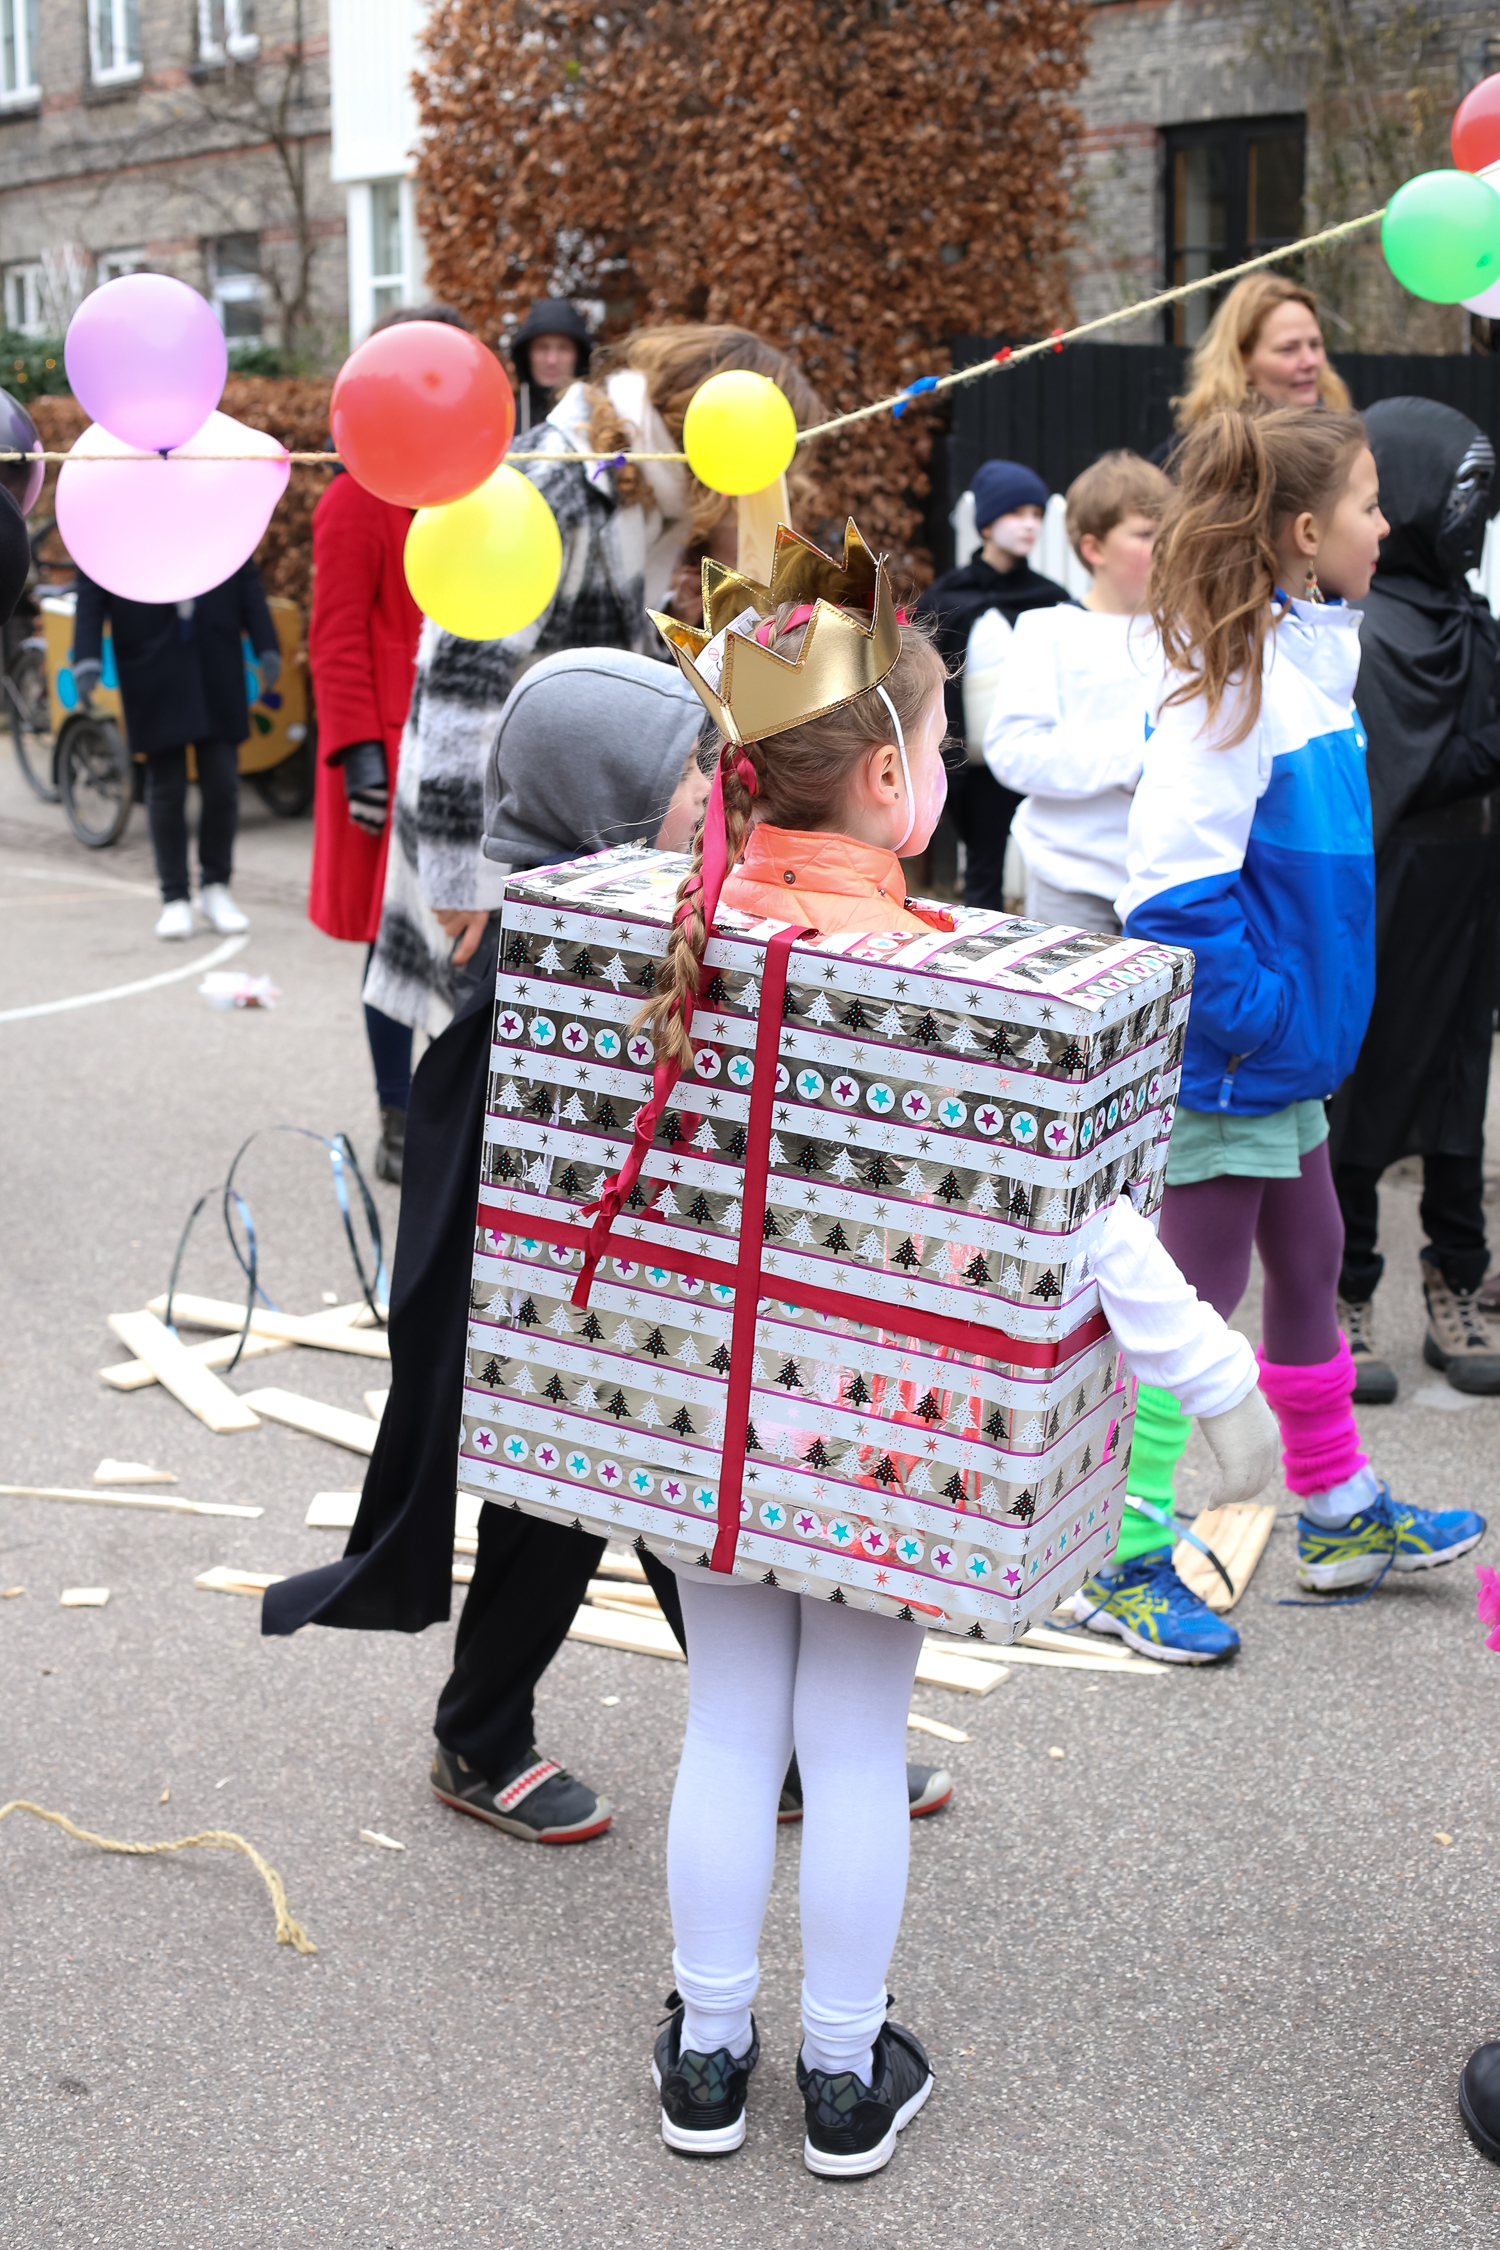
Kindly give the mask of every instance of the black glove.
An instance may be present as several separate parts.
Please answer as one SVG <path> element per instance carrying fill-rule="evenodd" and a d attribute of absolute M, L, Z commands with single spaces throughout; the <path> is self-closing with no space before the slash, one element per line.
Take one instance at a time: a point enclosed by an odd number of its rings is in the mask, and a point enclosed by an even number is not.
<path fill-rule="evenodd" d="M 102 676 L 102 661 L 95 659 L 75 663 L 73 667 L 73 678 L 81 706 L 87 707 L 93 693 L 100 683 Z"/>
<path fill-rule="evenodd" d="M 377 837 L 385 830 L 389 809 L 389 786 L 386 750 L 382 743 L 373 741 L 351 745 L 339 754 L 351 821 L 368 834 Z"/>
<path fill-rule="evenodd" d="M 280 647 L 276 646 L 257 653 L 256 661 L 259 673 L 261 694 L 275 689 L 281 673 L 282 663 Z"/>

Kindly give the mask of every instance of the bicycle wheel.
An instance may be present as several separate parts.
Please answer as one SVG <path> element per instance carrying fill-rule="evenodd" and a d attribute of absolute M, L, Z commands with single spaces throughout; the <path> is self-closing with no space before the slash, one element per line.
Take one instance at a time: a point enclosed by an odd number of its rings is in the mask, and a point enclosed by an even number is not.
<path fill-rule="evenodd" d="M 56 777 L 56 746 L 51 728 L 44 645 L 40 639 L 27 639 L 18 645 L 7 670 L 0 677 L 6 717 L 23 776 L 34 794 L 44 802 L 57 802 L 60 793 Z"/>
<path fill-rule="evenodd" d="M 119 840 L 128 822 L 134 794 L 132 763 L 124 738 L 111 720 L 81 713 L 70 718 L 61 730 L 58 743 L 57 765 L 60 793 L 69 824 L 76 839 L 90 849 L 106 848 Z"/>

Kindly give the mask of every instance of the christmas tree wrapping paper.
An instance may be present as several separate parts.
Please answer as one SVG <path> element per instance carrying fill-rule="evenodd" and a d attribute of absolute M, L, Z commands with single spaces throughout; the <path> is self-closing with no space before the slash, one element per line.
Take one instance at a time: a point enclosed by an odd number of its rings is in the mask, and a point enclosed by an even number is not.
<path fill-rule="evenodd" d="M 1191 982 L 1192 956 L 1156 944 L 1039 926 L 992 912 L 954 910 L 952 931 L 823 937 L 720 910 L 692 1028 L 696 1067 L 671 1086 L 636 1180 L 613 1219 L 596 1204 L 630 1152 L 636 1117 L 653 1093 L 653 1053 L 630 1028 L 664 957 L 683 859 L 634 847 L 511 879 L 503 912 L 458 1483 L 482 1499 L 648 1546 L 665 1556 L 1003 1643 L 1077 1587 L 1116 1542 L 1133 1413 L 1092 1277 L 1094 1244 L 1123 1185 L 1149 1214 L 1159 1206 Z"/>

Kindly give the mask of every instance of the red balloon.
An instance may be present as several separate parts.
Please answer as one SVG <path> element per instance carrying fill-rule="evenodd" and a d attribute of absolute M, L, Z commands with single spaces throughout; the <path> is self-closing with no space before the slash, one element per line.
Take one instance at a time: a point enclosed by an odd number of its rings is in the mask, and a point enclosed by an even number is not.
<path fill-rule="evenodd" d="M 1500 73 L 1485 79 L 1467 95 L 1455 113 L 1451 134 L 1451 146 L 1455 166 L 1464 171 L 1479 173 L 1500 161 Z"/>
<path fill-rule="evenodd" d="M 368 338 L 346 360 L 335 381 L 329 409 L 336 450 L 357 481 L 383 500 L 414 509 L 447 504 L 479 488 L 498 467 L 513 436 L 515 415 L 512 391 L 494 355 L 475 336 L 445 323 L 419 320 L 398 324 Z"/>

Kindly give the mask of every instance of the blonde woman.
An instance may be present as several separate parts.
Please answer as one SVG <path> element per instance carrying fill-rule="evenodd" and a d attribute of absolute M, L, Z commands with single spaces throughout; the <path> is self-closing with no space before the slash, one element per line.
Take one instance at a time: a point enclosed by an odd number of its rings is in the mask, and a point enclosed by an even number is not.
<path fill-rule="evenodd" d="M 1215 411 L 1241 409 L 1251 397 L 1268 407 L 1317 405 L 1344 412 L 1351 406 L 1349 390 L 1327 359 L 1314 296 L 1304 285 L 1281 274 L 1259 273 L 1245 277 L 1227 295 L 1195 350 L 1186 392 L 1174 401 L 1178 438 Z"/>

